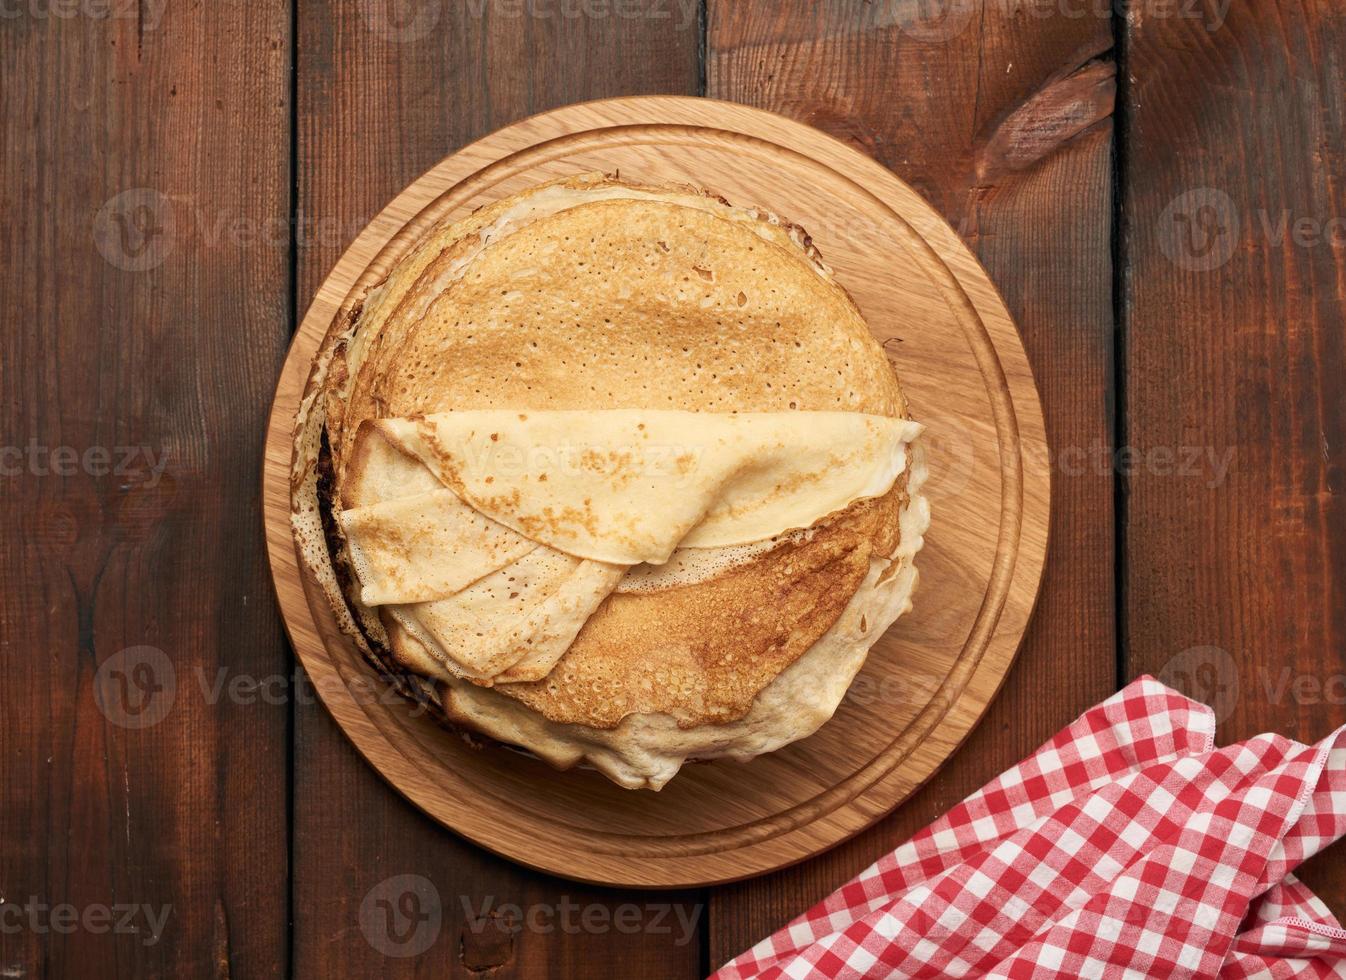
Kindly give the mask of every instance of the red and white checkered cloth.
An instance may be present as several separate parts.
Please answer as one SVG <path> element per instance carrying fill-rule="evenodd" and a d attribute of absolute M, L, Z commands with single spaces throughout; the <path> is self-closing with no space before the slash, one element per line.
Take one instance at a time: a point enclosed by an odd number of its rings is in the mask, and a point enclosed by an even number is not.
<path fill-rule="evenodd" d="M 1217 750 L 1212 710 L 1145 676 L 1088 712 L 1040 749 L 784 928 L 720 968 L 713 979 L 821 977 L 1222 977 L 1346 977 L 1346 933 L 1324 904 L 1291 873 L 1300 863 L 1346 833 L 1346 727 L 1310 747 L 1270 733 Z"/>

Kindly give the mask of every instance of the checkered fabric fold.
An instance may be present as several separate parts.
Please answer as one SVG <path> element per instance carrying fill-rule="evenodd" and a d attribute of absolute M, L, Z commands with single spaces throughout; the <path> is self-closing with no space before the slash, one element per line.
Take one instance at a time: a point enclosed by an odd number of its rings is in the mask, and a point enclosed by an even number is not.
<path fill-rule="evenodd" d="M 1346 832 L 1346 727 L 1310 747 L 1270 733 L 1216 749 L 1212 711 L 1145 676 L 1079 718 L 1033 754 L 785 927 L 722 967 L 713 980 L 745 978 L 962 977 L 1219 977 L 1223 978 L 1346 977 L 1346 933 L 1322 902 L 1291 871 Z"/>

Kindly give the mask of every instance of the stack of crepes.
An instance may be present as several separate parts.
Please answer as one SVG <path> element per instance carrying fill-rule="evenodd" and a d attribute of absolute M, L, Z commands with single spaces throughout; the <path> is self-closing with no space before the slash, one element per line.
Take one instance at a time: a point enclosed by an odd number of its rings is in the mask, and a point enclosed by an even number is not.
<path fill-rule="evenodd" d="M 429 230 L 331 333 L 317 360 L 295 430 L 294 525 L 300 550 L 347 632 L 383 670 L 452 725 L 525 749 L 562 768 L 584 761 L 623 786 L 660 788 L 688 759 L 751 758 L 812 733 L 832 715 L 874 641 L 909 607 L 928 510 L 919 492 L 925 469 L 897 378 L 856 307 L 799 227 L 692 189 L 633 185 L 598 174 L 544 183 Z"/>

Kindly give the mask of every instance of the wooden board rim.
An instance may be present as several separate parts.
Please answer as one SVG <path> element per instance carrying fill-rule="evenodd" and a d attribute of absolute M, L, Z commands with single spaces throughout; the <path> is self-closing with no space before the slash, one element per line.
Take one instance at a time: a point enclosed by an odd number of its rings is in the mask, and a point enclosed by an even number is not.
<path fill-rule="evenodd" d="M 390 783 L 428 814 L 485 847 L 538 870 L 601 884 L 658 887 L 712 884 L 748 877 L 801 861 L 865 829 L 922 784 L 967 736 L 1000 686 L 1017 650 L 1037 595 L 1045 558 L 1050 479 L 1041 406 L 1022 344 L 998 292 L 948 224 L 894 175 L 856 150 L 805 125 L 761 110 L 707 99 L 655 96 L 582 103 L 531 117 L 479 140 L 447 158 L 396 197 L 355 240 L 328 276 L 298 330 L 279 382 L 268 429 L 263 492 L 268 548 L 278 597 L 294 647 L 329 709 L 360 751 Z M 783 834 L 744 830 L 768 821 L 680 837 L 607 834 L 610 849 L 576 863 L 561 847 L 539 855 L 478 822 L 447 810 L 424 773 L 386 754 L 400 755 L 352 696 L 323 640 L 332 632 L 318 627 L 326 606 L 315 609 L 309 584 L 300 573 L 289 528 L 289 476 L 293 411 L 308 374 L 309 353 L 301 352 L 306 340 L 315 343 L 365 273 L 400 238 L 408 238 L 465 183 L 529 151 L 558 146 L 594 130 L 644 126 L 700 129 L 761 140 L 793 154 L 799 145 L 837 160 L 844 175 L 890 211 L 887 200 L 900 199 L 913 211 L 891 214 L 905 224 L 915 212 L 922 220 L 917 236 L 934 267 L 948 273 L 943 285 L 984 334 L 993 358 L 981 367 L 999 376 L 1002 416 L 995 421 L 1002 446 L 1002 515 L 1007 496 L 1017 516 L 1013 528 L 1000 527 L 1015 538 L 1015 549 L 996 560 L 995 578 L 1005 583 L 983 626 L 983 645 L 952 697 L 932 699 L 901 735 L 916 727 L 947 736 L 948 751 L 933 761 L 913 760 L 914 746 L 884 752 L 899 758 L 830 810 L 818 801 L 837 794 L 840 784 L 769 819 L 806 810 Z M 1011 584 L 1030 597 L 1007 632 L 1002 616 Z M 906 786 L 895 798 L 888 784 L 905 766 Z M 806 831 L 822 824 L 825 831 L 819 839 L 802 841 Z M 714 837 L 714 848 L 690 846 L 694 839 Z M 969 697 L 974 677 L 983 687 L 977 699 Z M 733 862 L 724 861 L 723 845 L 732 846 Z M 559 844 L 551 827 L 541 833 Z M 774 142 L 784 134 L 791 145 Z"/>

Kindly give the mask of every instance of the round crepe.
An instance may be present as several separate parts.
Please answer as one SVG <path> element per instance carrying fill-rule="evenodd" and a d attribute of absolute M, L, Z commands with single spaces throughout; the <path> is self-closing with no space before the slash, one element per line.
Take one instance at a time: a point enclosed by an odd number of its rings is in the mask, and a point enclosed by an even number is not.
<path fill-rule="evenodd" d="M 295 524 L 302 550 L 345 624 L 365 650 L 456 724 L 526 748 L 560 766 L 586 760 L 623 785 L 659 788 L 687 758 L 750 757 L 811 733 L 832 714 L 873 641 L 910 605 L 914 556 L 928 520 L 919 452 L 903 437 L 900 472 L 888 488 L 859 493 L 810 525 L 755 544 L 678 549 L 662 564 L 615 565 L 602 560 L 637 552 L 557 559 L 525 549 L 488 522 L 453 537 L 463 562 L 434 567 L 409 587 L 379 555 L 430 552 L 465 486 L 448 491 L 408 421 L 424 416 L 459 421 L 474 414 L 618 410 L 669 413 L 797 413 L 801 425 L 827 414 L 905 419 L 906 407 L 897 379 L 854 305 L 798 227 L 693 190 L 636 186 L 595 174 L 544 184 L 433 230 L 332 336 L 319 359 L 297 428 Z M 522 576 L 527 613 L 503 620 L 474 646 L 464 630 L 484 608 L 500 609 L 505 580 Z M 506 579 L 480 578 L 448 599 L 424 599 L 463 585 L 459 571 L 477 561 Z M 397 538 L 406 522 L 427 530 L 415 543 Z M 400 519 L 368 511 L 372 504 L 397 507 Z M 447 654 L 443 637 L 465 637 Z"/>

